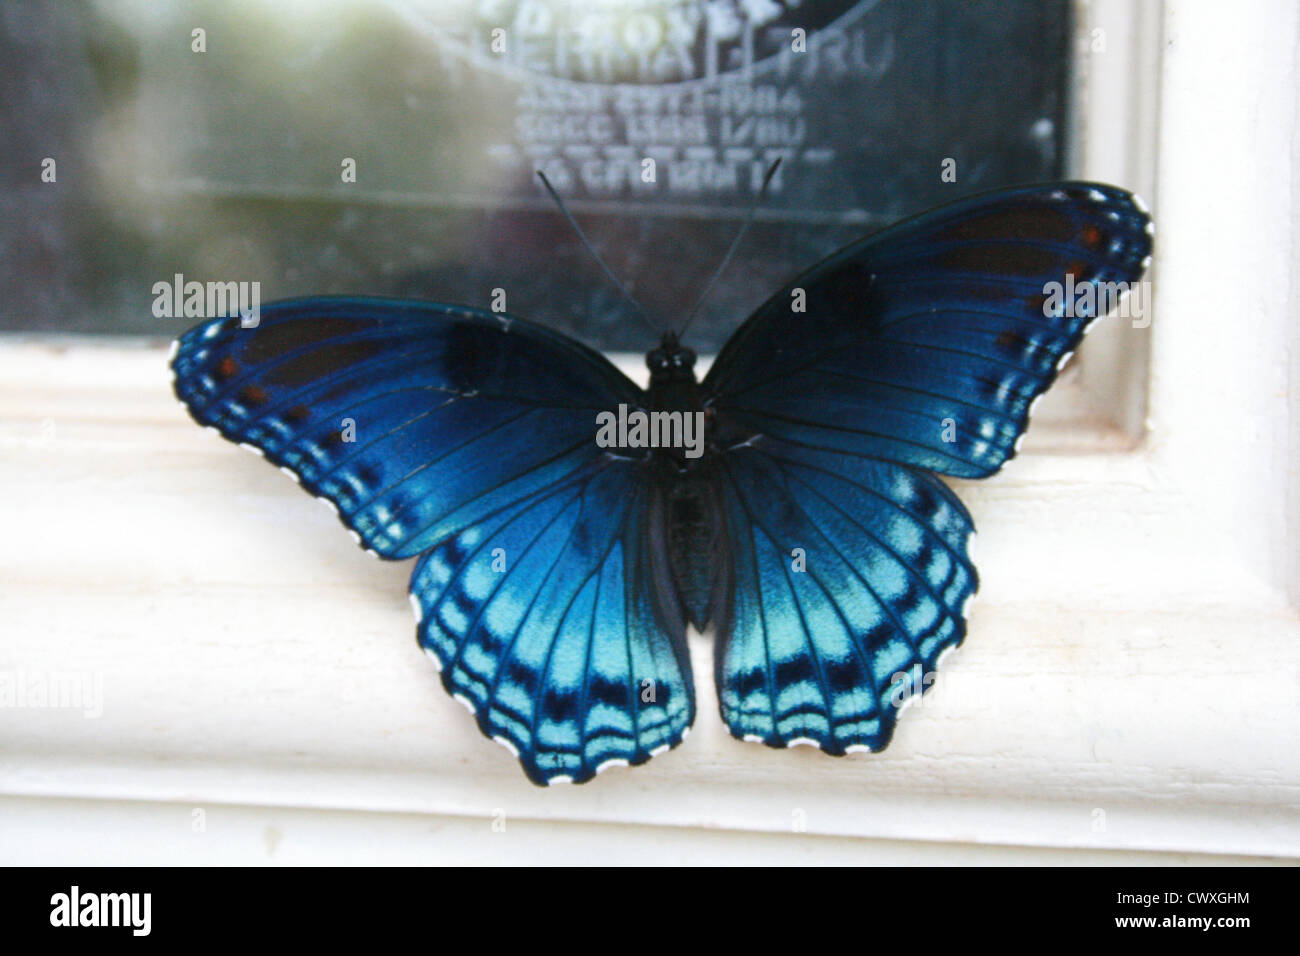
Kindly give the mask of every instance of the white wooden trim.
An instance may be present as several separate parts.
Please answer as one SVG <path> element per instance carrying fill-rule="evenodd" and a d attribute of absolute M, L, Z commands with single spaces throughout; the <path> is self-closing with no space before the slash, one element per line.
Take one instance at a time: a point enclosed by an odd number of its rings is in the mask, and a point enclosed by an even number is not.
<path fill-rule="evenodd" d="M 1150 205 L 1159 202 L 1155 158 L 1158 142 L 1159 90 L 1162 56 L 1161 3 L 1153 0 L 1081 0 L 1076 6 L 1076 64 L 1073 142 L 1070 152 L 1072 176 L 1126 186 Z M 1076 451 L 1099 447 L 1129 449 L 1145 436 L 1151 337 L 1144 323 L 1155 320 L 1154 310 L 1145 301 L 1146 315 L 1136 321 L 1113 320 L 1094 327 L 1079 353 L 1076 369 L 1068 370 L 1042 403 L 1041 414 L 1071 420 Z"/>
<path fill-rule="evenodd" d="M 324 810 L 270 806 L 218 805 L 196 806 L 183 802 L 0 797 L 0 848 L 6 861 L 21 860 L 50 865 L 249 865 L 426 865 L 432 862 L 460 865 L 523 864 L 593 864 L 678 865 L 682 864 L 761 865 L 777 862 L 818 865 L 1106 865 L 1121 862 L 1143 865 L 1270 865 L 1278 858 L 1158 853 L 1118 853 L 1114 851 L 840 838 L 795 833 L 539 820 L 498 814 L 463 817 L 435 814 Z"/>

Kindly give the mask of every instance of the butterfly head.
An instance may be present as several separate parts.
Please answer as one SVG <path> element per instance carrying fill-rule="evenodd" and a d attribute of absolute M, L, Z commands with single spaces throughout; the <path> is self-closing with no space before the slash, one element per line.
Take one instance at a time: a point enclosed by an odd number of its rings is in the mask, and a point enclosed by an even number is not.
<path fill-rule="evenodd" d="M 659 347 L 647 352 L 646 363 L 651 373 L 652 379 L 657 382 L 682 381 L 693 381 L 696 356 L 693 350 L 681 345 L 676 335 L 669 331 L 664 337 Z"/>

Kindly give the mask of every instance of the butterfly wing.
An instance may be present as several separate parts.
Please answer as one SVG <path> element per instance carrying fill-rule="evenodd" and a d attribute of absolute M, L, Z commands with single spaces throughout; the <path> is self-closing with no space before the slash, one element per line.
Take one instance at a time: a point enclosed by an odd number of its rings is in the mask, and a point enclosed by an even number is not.
<path fill-rule="evenodd" d="M 239 317 L 214 319 L 189 331 L 179 340 L 173 362 L 175 393 L 197 422 L 257 451 L 337 509 L 340 518 L 365 547 L 386 558 L 412 557 L 507 501 L 523 497 L 575 473 L 599 453 L 593 442 L 595 413 L 615 402 L 640 402 L 640 391 L 604 358 L 573 341 L 532 324 L 464 308 L 398 300 L 312 297 L 264 306 L 257 328 L 242 328 Z"/>
<path fill-rule="evenodd" d="M 584 782 L 608 766 L 638 764 L 681 741 L 694 719 L 694 701 L 684 624 L 654 579 L 653 535 L 647 524 L 649 491 L 642 462 L 606 457 L 543 493 L 500 510 L 435 547 L 419 561 L 412 578 L 421 643 L 440 666 L 444 685 L 475 715 L 481 731 L 515 753 L 534 783 Z"/>
<path fill-rule="evenodd" d="M 1035 399 L 1047 389 L 1097 313 L 1095 304 L 1140 278 L 1151 252 L 1150 219 L 1129 193 L 1104 184 L 1064 183 L 1005 190 L 948 205 L 854 243 L 806 272 L 761 307 L 727 343 L 704 380 L 714 408 L 742 430 L 896 462 L 962 478 L 980 478 L 996 472 L 1014 453 Z"/>
<path fill-rule="evenodd" d="M 1014 453 L 1034 400 L 1047 389 L 1097 313 L 1077 304 L 1105 300 L 1096 295 L 1053 304 L 1051 283 L 1078 290 L 1140 279 L 1151 249 L 1148 217 L 1129 194 L 1110 186 L 1069 183 L 1007 190 L 943 207 L 856 243 L 810 270 L 759 309 L 725 346 L 703 383 L 719 434 L 732 437 L 720 458 L 734 573 L 730 607 L 720 616 L 716 671 L 722 714 L 734 735 L 778 746 L 809 742 L 832 754 L 887 746 L 900 708 L 928 686 L 941 655 L 965 637 L 964 608 L 979 583 L 967 550 L 974 526 L 960 502 L 930 471 L 974 479 L 992 474 Z"/>
<path fill-rule="evenodd" d="M 883 749 L 891 737 L 898 711 L 914 694 L 923 691 L 944 652 L 961 642 L 965 634 L 964 608 L 979 583 L 966 549 L 974 528 L 964 507 L 937 478 L 916 469 L 838 452 L 814 450 L 769 438 L 759 438 L 721 458 L 722 490 L 734 570 L 733 602 L 727 619 L 719 623 L 716 672 L 722 716 L 734 735 L 778 747 L 809 742 L 832 754 Z"/>
<path fill-rule="evenodd" d="M 443 666 L 443 686 L 476 710 L 482 731 L 511 745 L 532 780 L 586 779 L 610 761 L 638 762 L 683 738 L 695 710 L 682 625 L 649 569 L 653 536 L 646 533 L 650 470 L 643 461 L 609 456 L 594 442 L 596 413 L 624 403 L 642 405 L 642 392 L 598 353 L 534 324 L 465 308 L 399 300 L 312 297 L 267 305 L 256 328 L 242 328 L 239 317 L 213 319 L 182 336 L 173 355 L 174 390 L 196 421 L 258 451 L 331 506 L 364 547 L 387 559 L 426 553 L 413 570 L 411 589 L 422 643 Z"/>

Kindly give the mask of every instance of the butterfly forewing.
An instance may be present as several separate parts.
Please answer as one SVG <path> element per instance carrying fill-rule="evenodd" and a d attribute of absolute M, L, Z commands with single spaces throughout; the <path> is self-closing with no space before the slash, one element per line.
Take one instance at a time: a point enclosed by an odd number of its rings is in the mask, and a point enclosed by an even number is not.
<path fill-rule="evenodd" d="M 1059 307 L 1052 290 L 1123 289 L 1140 278 L 1151 249 L 1148 218 L 1129 194 L 1108 185 L 1069 183 L 1013 189 L 958 202 L 888 229 L 848 247 L 811 269 L 759 309 L 726 345 L 703 383 L 717 413 L 750 431 L 967 478 L 987 477 L 1013 455 L 1034 399 L 1045 391 L 1097 312 L 1087 305 L 1105 299 L 1080 295 Z"/>

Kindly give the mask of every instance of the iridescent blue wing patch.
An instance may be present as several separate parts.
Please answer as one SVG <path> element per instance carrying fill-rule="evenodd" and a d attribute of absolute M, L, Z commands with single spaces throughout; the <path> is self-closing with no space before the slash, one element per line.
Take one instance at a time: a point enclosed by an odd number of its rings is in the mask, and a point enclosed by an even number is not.
<path fill-rule="evenodd" d="M 534 782 L 585 778 L 614 762 L 639 763 L 682 738 L 694 713 L 681 624 L 654 610 L 671 605 L 645 576 L 647 469 L 640 461 L 613 458 L 594 444 L 596 412 L 643 401 L 643 393 L 603 357 L 568 338 L 527 322 L 462 307 L 384 299 L 312 298 L 266 305 L 255 328 L 243 328 L 239 317 L 214 319 L 189 331 L 178 341 L 172 363 L 175 393 L 196 421 L 258 452 L 332 507 L 364 548 L 392 560 L 427 553 L 412 574 L 412 599 L 420 616 L 419 640 L 444 666 L 443 685 L 475 710 L 483 732 L 509 744 Z"/>
<path fill-rule="evenodd" d="M 645 466 L 641 462 L 606 457 L 542 494 L 498 510 L 438 545 L 420 560 L 412 577 L 411 592 L 417 608 L 420 641 L 440 665 L 444 685 L 475 715 L 481 730 L 516 754 L 534 783 L 584 782 L 608 766 L 638 764 L 682 741 L 694 718 L 694 701 L 684 627 L 679 617 L 663 613 L 651 579 Z"/>
<path fill-rule="evenodd" d="M 703 382 L 714 409 L 741 429 L 967 478 L 993 474 L 1013 455 L 1035 399 L 1047 389 L 1098 313 L 1096 306 L 1141 277 L 1151 252 L 1150 219 L 1130 194 L 1114 187 L 1087 183 L 1064 183 L 1005 190 L 950 204 L 854 243 L 809 270 L 763 305 L 727 343 Z"/>
<path fill-rule="evenodd" d="M 727 619 L 719 622 L 716 673 L 722 716 L 734 736 L 779 747 L 808 743 L 836 756 L 857 750 L 881 750 L 889 743 L 900 708 L 927 687 L 942 655 L 960 643 L 965 635 L 964 608 L 979 584 L 966 548 L 974 528 L 964 506 L 936 477 L 910 467 L 835 452 L 815 451 L 766 437 L 722 457 L 723 489 L 735 571 L 734 601 Z"/>

